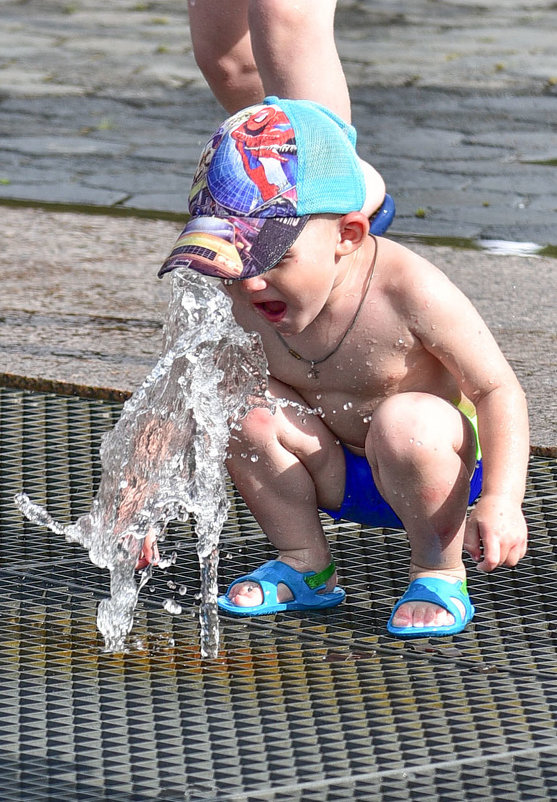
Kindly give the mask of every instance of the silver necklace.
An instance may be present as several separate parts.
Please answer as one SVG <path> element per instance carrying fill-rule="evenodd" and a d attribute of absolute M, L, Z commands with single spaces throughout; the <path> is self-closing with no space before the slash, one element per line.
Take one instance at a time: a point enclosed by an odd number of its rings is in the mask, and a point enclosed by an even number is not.
<path fill-rule="evenodd" d="M 376 262 L 378 247 L 376 236 L 372 235 L 375 245 L 375 249 L 373 258 L 363 294 L 350 324 L 333 350 L 323 357 L 315 360 L 307 359 L 290 346 L 283 336 L 275 329 L 277 336 L 280 341 L 286 348 L 292 357 L 309 365 L 308 378 L 319 379 L 319 371 L 316 366 L 330 359 L 340 348 L 343 343 L 354 327 L 367 295 L 374 272 Z"/>

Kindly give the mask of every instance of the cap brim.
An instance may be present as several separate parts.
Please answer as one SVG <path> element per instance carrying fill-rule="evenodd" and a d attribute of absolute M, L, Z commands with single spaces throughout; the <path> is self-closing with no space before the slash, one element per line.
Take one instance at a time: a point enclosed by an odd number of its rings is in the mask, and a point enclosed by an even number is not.
<path fill-rule="evenodd" d="M 158 273 L 159 278 L 177 268 L 188 268 L 213 277 L 241 280 L 261 274 L 275 266 L 294 243 L 310 217 L 271 217 L 265 218 L 200 216 L 190 219 L 178 239 L 170 255 L 165 261 Z"/>

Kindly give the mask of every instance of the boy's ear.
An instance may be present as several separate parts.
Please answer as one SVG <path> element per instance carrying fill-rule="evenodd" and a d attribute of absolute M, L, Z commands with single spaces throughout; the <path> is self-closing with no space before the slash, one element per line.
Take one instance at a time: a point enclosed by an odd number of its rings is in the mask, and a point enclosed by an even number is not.
<path fill-rule="evenodd" d="M 369 233 L 370 222 L 368 217 L 360 211 L 349 213 L 340 218 L 339 222 L 337 251 L 337 255 L 342 256 L 348 255 L 356 250 L 362 245 Z"/>

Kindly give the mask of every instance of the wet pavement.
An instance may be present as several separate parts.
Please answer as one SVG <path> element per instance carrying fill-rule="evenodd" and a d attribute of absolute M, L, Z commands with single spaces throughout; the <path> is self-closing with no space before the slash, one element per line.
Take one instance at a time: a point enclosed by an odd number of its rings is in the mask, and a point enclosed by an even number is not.
<path fill-rule="evenodd" d="M 27 377 L 118 395 L 134 389 L 157 357 L 168 288 L 153 278 L 178 230 L 193 169 L 205 137 L 223 116 L 193 62 L 185 3 L 168 0 L 141 2 L 77 0 L 23 3 L 4 1 L 0 25 L 0 232 L 4 244 L 0 264 L 4 290 L 0 302 L 0 373 L 13 384 Z M 548 0 L 532 3 L 498 0 L 485 5 L 447 0 L 355 2 L 339 0 L 337 20 L 338 45 L 351 90 L 360 152 L 380 169 L 398 206 L 392 235 L 412 244 L 415 234 L 423 238 L 415 247 L 445 269 L 474 301 L 494 331 L 524 385 L 530 402 L 533 447 L 544 451 L 556 449 L 555 278 L 557 187 L 557 6 Z M 540 256 L 497 255 L 492 252 L 499 240 L 547 246 Z M 453 246 L 487 244 L 489 251 Z M 533 245 L 515 252 L 535 252 Z"/>

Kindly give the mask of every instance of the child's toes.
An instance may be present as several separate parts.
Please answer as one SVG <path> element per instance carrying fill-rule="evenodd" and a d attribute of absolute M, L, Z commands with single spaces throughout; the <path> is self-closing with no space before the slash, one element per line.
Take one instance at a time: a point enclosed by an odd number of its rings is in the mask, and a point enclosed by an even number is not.
<path fill-rule="evenodd" d="M 260 605 L 263 600 L 263 594 L 261 588 L 257 583 L 251 582 L 242 582 L 235 585 L 230 589 L 228 595 L 231 602 L 239 606 L 246 607 Z"/>
<path fill-rule="evenodd" d="M 410 603 L 402 604 L 397 611 L 393 619 L 393 625 L 397 627 L 411 627 L 415 628 L 451 626 L 454 622 L 454 617 L 446 610 L 433 604 L 423 603 Z"/>

